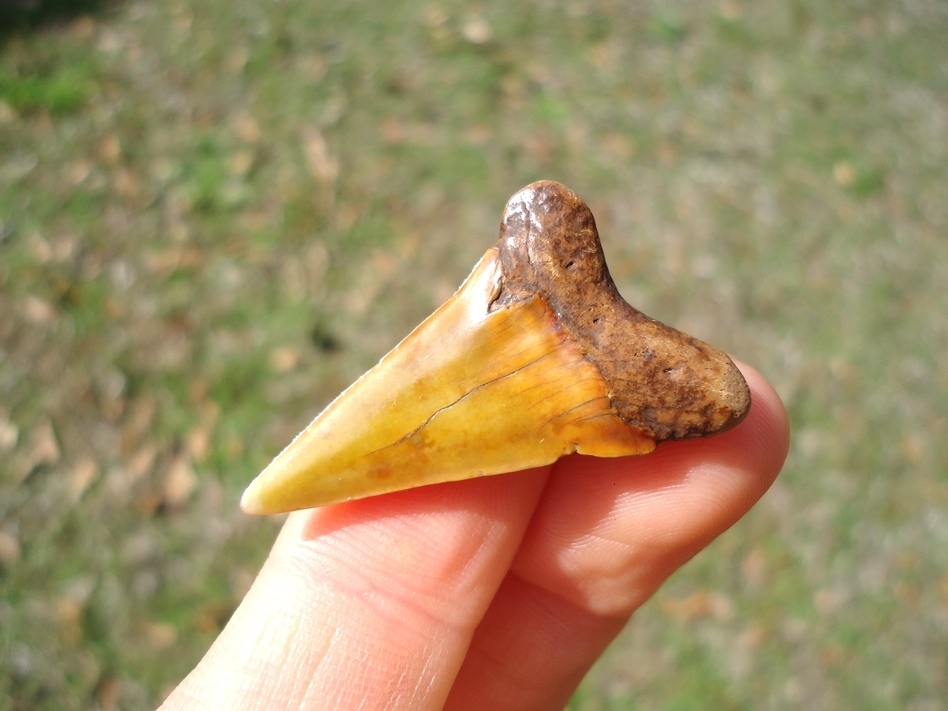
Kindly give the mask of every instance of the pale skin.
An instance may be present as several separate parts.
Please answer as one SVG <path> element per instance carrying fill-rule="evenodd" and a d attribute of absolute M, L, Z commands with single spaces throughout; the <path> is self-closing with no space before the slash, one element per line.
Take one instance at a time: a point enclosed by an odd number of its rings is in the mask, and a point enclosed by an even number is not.
<path fill-rule="evenodd" d="M 788 419 L 777 395 L 756 370 L 740 365 L 754 396 L 749 416 L 733 430 L 706 439 L 664 443 L 651 455 L 610 459 L 570 456 L 549 467 L 410 490 L 290 515 L 255 584 L 204 659 L 167 699 L 162 709 L 412 709 L 561 710 L 583 676 L 633 614 L 671 574 L 746 513 L 774 481 L 786 456 L 789 440 Z"/>

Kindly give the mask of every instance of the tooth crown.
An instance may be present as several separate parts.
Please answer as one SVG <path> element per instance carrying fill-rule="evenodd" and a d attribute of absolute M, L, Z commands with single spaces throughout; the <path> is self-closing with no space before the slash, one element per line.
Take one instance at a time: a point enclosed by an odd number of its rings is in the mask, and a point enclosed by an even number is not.
<path fill-rule="evenodd" d="M 647 453 L 661 440 L 702 436 L 724 430 L 742 420 L 750 405 L 749 391 L 739 371 L 724 353 L 641 314 L 621 299 L 606 267 L 592 213 L 574 193 L 558 183 L 543 181 L 526 187 L 509 200 L 502 222 L 500 237 L 455 294 L 359 380 L 332 402 L 249 486 L 240 504 L 249 513 L 266 514 L 324 505 L 422 485 L 508 472 L 549 464 L 572 452 L 608 457 Z"/>

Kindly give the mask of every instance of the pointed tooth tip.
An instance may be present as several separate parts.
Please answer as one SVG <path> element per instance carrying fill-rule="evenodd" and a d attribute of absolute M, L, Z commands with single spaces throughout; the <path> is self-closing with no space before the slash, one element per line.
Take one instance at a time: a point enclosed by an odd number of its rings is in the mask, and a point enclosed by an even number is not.
<path fill-rule="evenodd" d="M 266 512 L 255 490 L 256 488 L 253 483 L 244 491 L 240 501 L 240 508 L 244 513 L 252 515 L 264 515 Z"/>
<path fill-rule="evenodd" d="M 240 501 L 240 506 L 243 512 L 250 515 L 269 515 L 282 512 L 279 508 L 267 503 L 266 487 L 261 481 L 258 475 L 251 483 L 244 492 Z"/>

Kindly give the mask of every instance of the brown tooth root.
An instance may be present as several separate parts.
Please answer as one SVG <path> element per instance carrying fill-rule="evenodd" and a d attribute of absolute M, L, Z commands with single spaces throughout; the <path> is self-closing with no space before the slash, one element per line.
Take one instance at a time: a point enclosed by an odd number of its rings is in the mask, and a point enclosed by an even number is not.
<path fill-rule="evenodd" d="M 571 339 L 578 343 L 609 384 L 613 405 L 624 421 L 653 435 L 656 441 L 696 437 L 721 431 L 739 422 L 749 409 L 750 397 L 744 378 L 724 352 L 645 316 L 622 299 L 609 273 L 591 211 L 575 193 L 556 182 L 544 181 L 525 187 L 509 201 L 503 217 L 499 243 L 503 272 L 507 278 L 502 292 L 491 308 L 496 309 L 537 294 L 547 301 Z"/>
<path fill-rule="evenodd" d="M 330 405 L 261 473 L 244 494 L 241 505 L 248 513 L 267 514 L 312 507 L 428 484 L 503 473 L 551 463 L 574 451 L 604 457 L 646 453 L 659 441 L 702 436 L 725 430 L 740 421 L 750 408 L 750 395 L 742 376 L 725 353 L 640 314 L 621 298 L 607 270 L 591 211 L 573 192 L 558 183 L 545 181 L 529 185 L 511 198 L 504 213 L 499 242 L 487 252 L 457 293 Z"/>

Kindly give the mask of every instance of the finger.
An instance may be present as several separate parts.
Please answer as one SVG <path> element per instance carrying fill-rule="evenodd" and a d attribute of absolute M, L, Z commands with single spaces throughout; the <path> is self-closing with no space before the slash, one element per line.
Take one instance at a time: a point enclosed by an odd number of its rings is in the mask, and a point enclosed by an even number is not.
<path fill-rule="evenodd" d="M 562 709 L 572 691 L 628 618 L 673 571 L 741 517 L 768 488 L 781 468 L 789 444 L 786 415 L 777 395 L 753 369 L 743 368 L 755 398 L 748 418 L 735 429 L 710 439 L 665 444 L 649 456 L 613 460 L 573 457 L 558 463 L 511 569 L 474 638 L 446 708 Z"/>
<path fill-rule="evenodd" d="M 472 480 L 447 486 L 432 486 L 291 515 L 255 585 L 205 658 L 168 701 L 166 708 L 272 709 L 277 708 L 441 709 L 474 632 L 509 567 L 550 471 L 546 469 Z"/>

